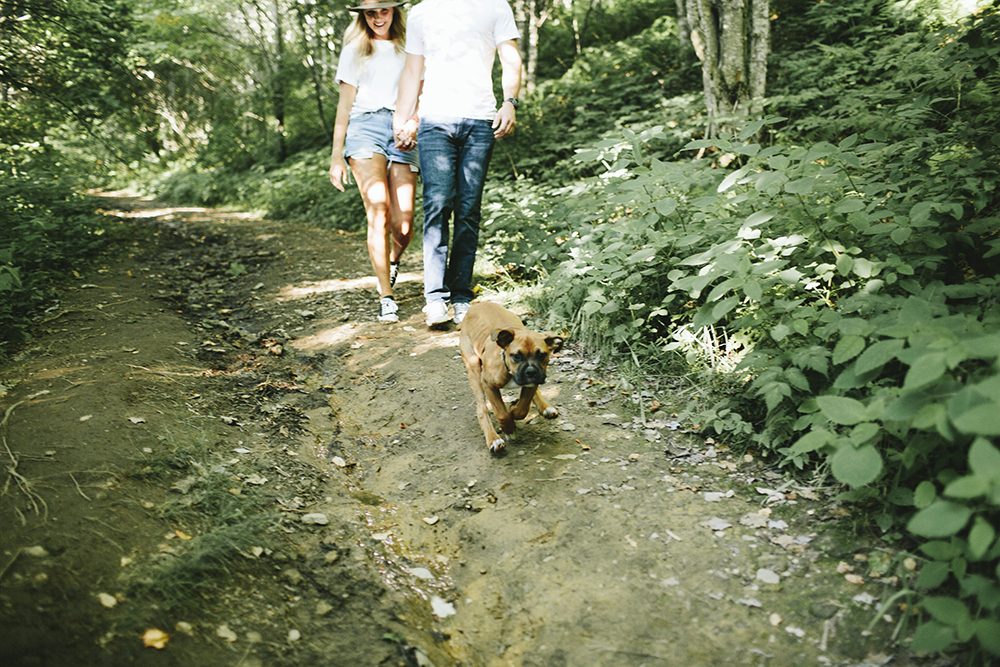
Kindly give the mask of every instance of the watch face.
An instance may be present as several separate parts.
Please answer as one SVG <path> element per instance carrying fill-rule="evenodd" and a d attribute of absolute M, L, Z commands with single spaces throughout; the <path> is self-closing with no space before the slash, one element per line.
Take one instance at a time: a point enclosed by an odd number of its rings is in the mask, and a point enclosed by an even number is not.
<path fill-rule="evenodd" d="M 507 98 L 507 102 L 508 100 L 516 110 L 519 106 L 519 100 L 516 98 L 511 97 L 513 98 Z"/>

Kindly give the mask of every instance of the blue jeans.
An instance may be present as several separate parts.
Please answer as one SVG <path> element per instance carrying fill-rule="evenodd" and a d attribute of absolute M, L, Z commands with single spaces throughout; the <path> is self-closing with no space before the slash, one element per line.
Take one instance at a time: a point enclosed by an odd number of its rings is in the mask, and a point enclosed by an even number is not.
<path fill-rule="evenodd" d="M 440 116 L 429 116 L 420 118 L 418 134 L 420 164 L 423 177 L 423 209 L 424 294 L 427 301 L 450 301 L 454 303 L 468 303 L 474 299 L 471 282 L 478 242 L 483 190 L 495 140 L 491 121 Z M 454 213 L 454 232 L 449 253 L 449 225 Z"/>

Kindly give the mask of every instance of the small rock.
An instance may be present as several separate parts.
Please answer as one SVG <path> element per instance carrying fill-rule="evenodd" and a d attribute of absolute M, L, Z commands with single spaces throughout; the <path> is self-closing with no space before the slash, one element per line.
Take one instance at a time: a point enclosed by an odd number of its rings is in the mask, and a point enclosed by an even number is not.
<path fill-rule="evenodd" d="M 439 517 L 435 516 L 431 517 L 424 517 L 423 520 L 426 524 L 430 525 L 434 525 L 439 522 Z"/>
<path fill-rule="evenodd" d="M 99 601 L 104 607 L 108 608 L 112 608 L 117 605 L 118 601 L 114 596 L 105 593 L 101 593 L 97 595 Z"/>
<path fill-rule="evenodd" d="M 319 616 L 324 616 L 334 609 L 330 604 L 322 600 L 317 603 L 315 614 Z"/>
<path fill-rule="evenodd" d="M 742 604 L 748 607 L 762 607 L 762 603 L 754 598 L 744 598 L 736 600 L 737 603 Z"/>
<path fill-rule="evenodd" d="M 866 592 L 865 593 L 861 593 L 853 597 L 852 601 L 865 606 L 869 606 L 873 604 L 876 600 L 874 596 Z"/>
<path fill-rule="evenodd" d="M 289 583 L 294 586 L 301 584 L 304 579 L 303 575 L 296 569 L 291 568 L 286 570 L 282 574 L 283 578 Z"/>
<path fill-rule="evenodd" d="M 763 568 L 757 570 L 756 575 L 756 579 L 768 584 L 776 584 L 780 583 L 780 576 L 772 570 Z"/>
<path fill-rule="evenodd" d="M 809 607 L 809 613 L 815 617 L 824 620 L 831 618 L 839 611 L 839 607 L 835 603 L 828 601 L 813 602 Z"/>
<path fill-rule="evenodd" d="M 706 527 L 715 532 L 723 531 L 732 527 L 732 524 L 725 520 L 717 517 L 712 517 L 711 519 L 701 522 L 699 525 Z"/>
<path fill-rule="evenodd" d="M 329 518 L 323 513 L 311 513 L 303 515 L 302 522 L 307 525 L 329 525 Z"/>
<path fill-rule="evenodd" d="M 44 547 L 40 546 L 34 546 L 32 547 L 28 547 L 23 550 L 24 554 L 29 556 L 41 558 L 46 557 L 50 554 L 48 552 Z"/>
<path fill-rule="evenodd" d="M 293 642 L 298 641 L 301 637 L 300 631 L 296 629 L 291 629 L 288 634 L 288 641 Z"/>
<path fill-rule="evenodd" d="M 457 613 L 454 605 L 437 596 L 431 596 L 431 602 L 433 614 L 439 618 L 443 618 L 454 615 Z"/>

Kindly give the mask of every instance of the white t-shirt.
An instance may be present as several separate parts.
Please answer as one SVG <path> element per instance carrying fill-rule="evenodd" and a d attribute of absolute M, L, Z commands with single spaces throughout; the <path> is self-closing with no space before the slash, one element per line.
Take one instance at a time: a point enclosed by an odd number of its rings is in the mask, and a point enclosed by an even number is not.
<path fill-rule="evenodd" d="M 493 93 L 492 70 L 497 45 L 505 41 L 519 38 L 519 34 L 511 8 L 505 0 L 425 0 L 411 10 L 407 24 L 406 52 L 424 57 L 424 83 L 419 105 L 420 116 L 435 115 L 490 120 L 494 119 L 498 107 Z"/>
<path fill-rule="evenodd" d="M 364 113 L 375 111 L 384 108 L 395 110 L 398 88 L 398 84 L 405 60 L 405 54 L 396 52 L 392 40 L 374 40 L 374 52 L 369 59 L 360 59 L 355 44 L 347 44 L 341 50 L 336 77 L 336 83 L 346 83 L 357 88 L 357 94 L 349 117 L 354 118 Z"/>

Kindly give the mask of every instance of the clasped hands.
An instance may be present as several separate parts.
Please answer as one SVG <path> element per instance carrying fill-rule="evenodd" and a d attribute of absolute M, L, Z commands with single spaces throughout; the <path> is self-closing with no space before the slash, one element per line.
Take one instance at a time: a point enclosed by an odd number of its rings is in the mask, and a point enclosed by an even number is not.
<path fill-rule="evenodd" d="M 408 119 L 403 123 L 394 122 L 394 136 L 396 148 L 402 151 L 411 151 L 416 147 L 417 141 L 418 120 L 415 116 Z"/>

